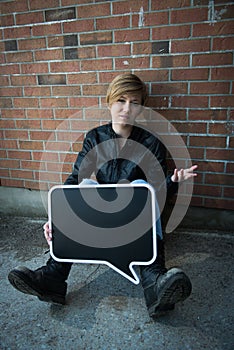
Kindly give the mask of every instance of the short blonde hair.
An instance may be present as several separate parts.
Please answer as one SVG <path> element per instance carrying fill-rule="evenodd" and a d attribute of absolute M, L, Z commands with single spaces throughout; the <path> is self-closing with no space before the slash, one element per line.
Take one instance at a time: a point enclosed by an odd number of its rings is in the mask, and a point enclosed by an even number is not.
<path fill-rule="evenodd" d="M 108 88 L 106 97 L 106 101 L 110 106 L 115 102 L 122 96 L 125 95 L 140 94 L 141 96 L 141 105 L 145 105 L 147 98 L 147 92 L 145 83 L 141 81 L 141 79 L 137 76 L 133 74 L 129 73 L 126 73 L 116 76 L 110 84 Z"/>

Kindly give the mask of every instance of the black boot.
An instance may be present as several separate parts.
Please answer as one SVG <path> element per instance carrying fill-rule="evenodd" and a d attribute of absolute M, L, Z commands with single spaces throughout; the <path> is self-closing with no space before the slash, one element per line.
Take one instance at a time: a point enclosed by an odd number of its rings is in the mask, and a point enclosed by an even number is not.
<path fill-rule="evenodd" d="M 72 264 L 68 263 L 57 262 L 50 257 L 46 265 L 33 271 L 25 267 L 19 267 L 14 269 L 9 273 L 8 278 L 13 287 L 22 292 L 28 294 L 34 295 L 38 297 L 42 301 L 43 301 L 61 304 L 65 304 L 65 299 L 67 288 L 67 283 L 65 282 L 68 277 Z"/>
<path fill-rule="evenodd" d="M 174 309 L 176 303 L 184 300 L 190 295 L 192 288 L 191 282 L 184 272 L 181 269 L 175 268 L 168 270 L 165 267 L 165 263 L 164 242 L 157 237 L 157 257 L 153 264 L 146 266 L 141 266 L 140 268 L 141 282 L 144 290 L 144 294 L 148 310 L 150 317 L 157 317 L 165 313 L 170 310 Z"/>

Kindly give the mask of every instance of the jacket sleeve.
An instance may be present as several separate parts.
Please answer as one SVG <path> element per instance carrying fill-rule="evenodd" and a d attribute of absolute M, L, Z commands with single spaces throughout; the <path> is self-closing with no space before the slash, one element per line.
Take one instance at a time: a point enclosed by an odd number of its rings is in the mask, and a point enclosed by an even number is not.
<path fill-rule="evenodd" d="M 79 153 L 75 162 L 73 166 L 73 170 L 71 174 L 69 175 L 64 184 L 67 185 L 76 185 L 80 183 L 84 178 L 89 178 L 93 172 L 94 171 L 95 163 L 95 150 L 92 148 L 94 147 L 92 141 L 91 133 L 88 133 L 83 143 L 82 149 Z"/>
<path fill-rule="evenodd" d="M 167 152 L 165 146 L 157 139 L 156 139 L 152 146 L 151 150 L 152 158 L 154 158 L 151 163 L 150 161 L 151 166 L 149 168 L 149 176 L 151 180 L 151 183 L 159 194 L 160 191 L 166 190 L 167 192 L 167 198 L 171 197 L 174 194 L 178 191 L 178 183 L 173 182 L 171 179 L 172 174 L 167 174 L 167 167 L 166 160 Z M 157 161 L 154 161 L 156 157 Z M 162 173 L 163 170 L 163 175 Z"/>

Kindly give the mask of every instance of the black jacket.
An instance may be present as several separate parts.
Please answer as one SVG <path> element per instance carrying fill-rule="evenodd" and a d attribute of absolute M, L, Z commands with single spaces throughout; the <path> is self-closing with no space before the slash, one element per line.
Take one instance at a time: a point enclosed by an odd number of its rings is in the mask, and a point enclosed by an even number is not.
<path fill-rule="evenodd" d="M 120 150 L 119 143 L 120 137 L 114 131 L 111 123 L 95 128 L 88 132 L 84 141 L 82 150 L 79 153 L 73 168 L 72 174 L 65 180 L 65 185 L 74 185 L 78 184 L 85 178 L 89 178 L 94 173 L 99 184 L 113 184 L 141 179 L 145 180 L 153 186 L 157 192 L 167 188 L 167 195 L 174 194 L 177 190 L 178 185 L 170 180 L 171 176 L 166 176 L 166 149 L 156 136 L 136 125 L 133 128 L 131 133 L 124 146 Z"/>

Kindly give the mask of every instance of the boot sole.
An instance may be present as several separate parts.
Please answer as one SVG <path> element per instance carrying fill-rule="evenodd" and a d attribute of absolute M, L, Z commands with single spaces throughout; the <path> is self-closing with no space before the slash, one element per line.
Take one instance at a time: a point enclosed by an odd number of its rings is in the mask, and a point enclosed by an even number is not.
<path fill-rule="evenodd" d="M 8 278 L 9 281 L 14 288 L 23 293 L 26 294 L 32 295 L 37 297 L 42 301 L 56 304 L 65 305 L 65 299 L 63 296 L 57 295 L 44 294 L 43 292 L 37 289 L 32 285 L 31 280 L 27 278 L 24 274 L 19 271 L 14 270 L 9 273 Z"/>
<path fill-rule="evenodd" d="M 191 293 L 192 289 L 191 283 L 189 279 L 183 272 L 179 272 L 170 278 L 166 281 L 162 291 L 158 298 L 157 302 L 149 306 L 148 310 L 150 317 L 158 317 L 166 314 L 169 310 L 173 310 L 176 303 L 181 302 L 188 298 Z"/>

